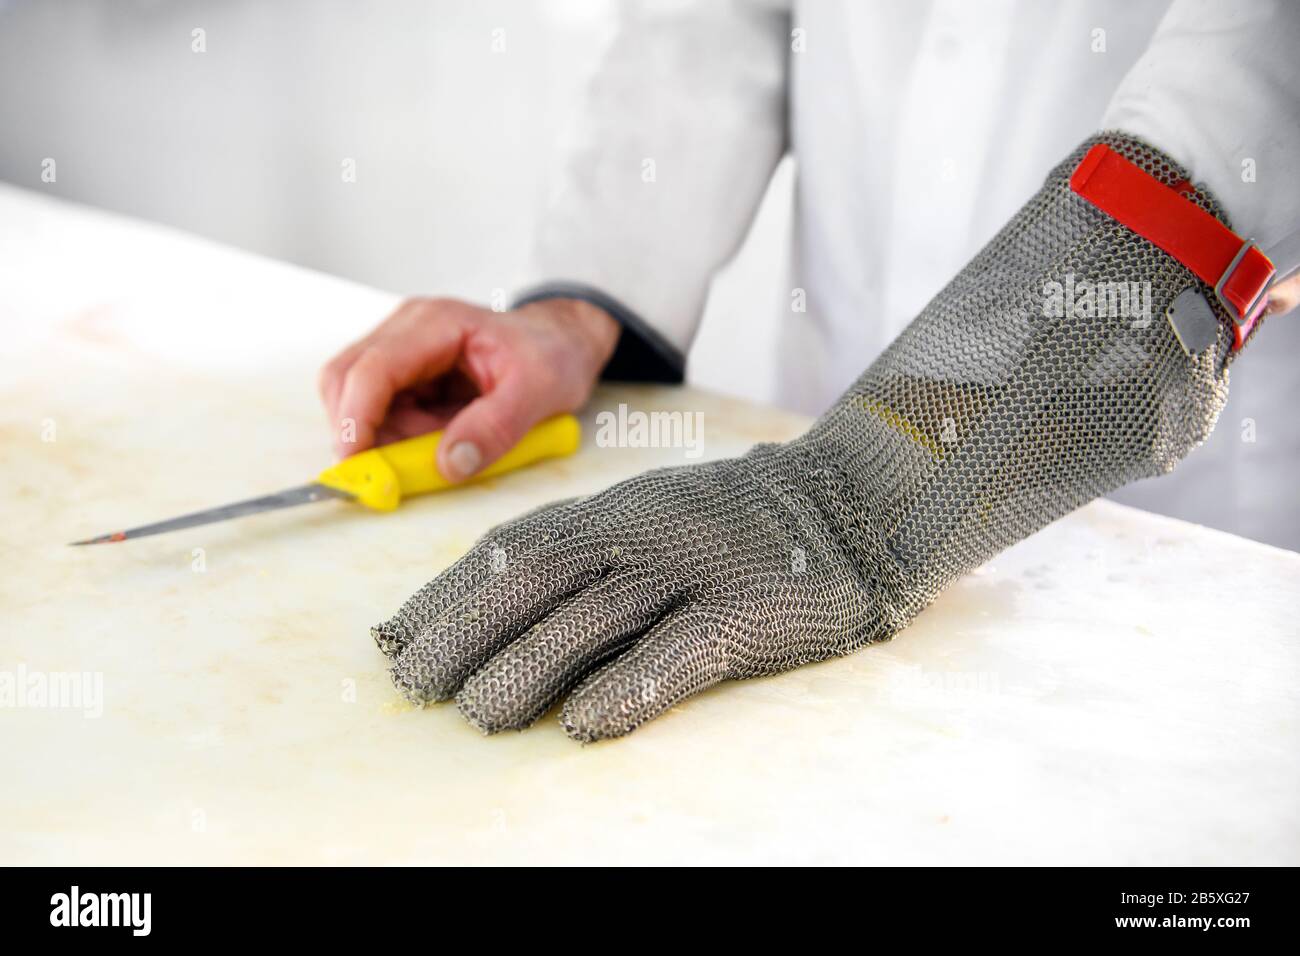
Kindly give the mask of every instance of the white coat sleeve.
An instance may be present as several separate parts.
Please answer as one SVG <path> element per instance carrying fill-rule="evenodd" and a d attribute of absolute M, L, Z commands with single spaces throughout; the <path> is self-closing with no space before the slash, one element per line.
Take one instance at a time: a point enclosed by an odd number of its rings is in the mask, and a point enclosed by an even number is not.
<path fill-rule="evenodd" d="M 557 296 L 577 296 L 602 306 L 624 326 L 618 351 L 606 374 L 612 377 L 680 382 L 686 353 L 699 322 L 712 276 L 739 248 L 786 144 L 786 71 L 790 37 L 788 5 L 780 0 L 653 0 L 621 7 L 615 35 L 590 83 L 574 124 L 567 134 L 564 163 L 540 221 L 529 274 L 533 287 L 522 292 L 516 304 Z"/>
<path fill-rule="evenodd" d="M 1187 168 L 1193 181 L 1205 183 L 1224 206 L 1234 231 L 1257 240 L 1264 250 L 1300 226 L 1300 8 L 1293 0 L 1243 0 L 1227 4 L 1210 0 L 1176 0 L 1165 15 L 1147 50 L 1120 84 L 1104 116 L 1103 128 L 1121 130 L 1144 139 Z"/>

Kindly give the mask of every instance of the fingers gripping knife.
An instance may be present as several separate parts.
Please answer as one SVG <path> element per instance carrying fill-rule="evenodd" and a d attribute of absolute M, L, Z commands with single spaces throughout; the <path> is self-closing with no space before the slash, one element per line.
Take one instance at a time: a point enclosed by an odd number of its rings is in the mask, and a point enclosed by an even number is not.
<path fill-rule="evenodd" d="M 1274 270 L 1266 255 L 1231 232 L 1218 203 L 1155 148 L 1123 134 L 1104 134 L 1082 145 L 1051 172 L 1042 188 L 940 293 L 804 436 L 783 445 L 760 445 L 738 458 L 650 472 L 587 498 L 560 504 L 501 526 L 373 630 L 400 692 L 417 703 L 454 698 L 465 717 L 485 732 L 525 727 L 563 698 L 561 721 L 569 735 L 584 742 L 628 733 L 691 695 L 722 681 L 774 673 L 890 638 L 958 577 L 1077 507 L 1131 481 L 1167 472 L 1209 434 L 1227 397 L 1228 366 L 1256 326 Z M 1097 292 L 1139 289 L 1148 308 L 1139 316 L 1105 306 Z M 1056 289 L 1088 287 L 1077 307 L 1049 308 Z M 1207 328 L 1191 321 L 1194 296 L 1211 320 Z"/>
<path fill-rule="evenodd" d="M 404 498 L 454 487 L 436 468 L 436 454 L 443 432 L 436 432 L 364 451 L 343 460 L 321 472 L 316 481 L 271 495 L 255 498 L 73 543 L 79 545 L 118 542 L 327 499 L 351 500 L 378 511 L 392 511 Z M 509 452 L 475 476 L 475 480 L 509 472 L 547 458 L 570 455 L 578 449 L 581 427 L 572 415 L 558 415 L 535 426 Z"/>

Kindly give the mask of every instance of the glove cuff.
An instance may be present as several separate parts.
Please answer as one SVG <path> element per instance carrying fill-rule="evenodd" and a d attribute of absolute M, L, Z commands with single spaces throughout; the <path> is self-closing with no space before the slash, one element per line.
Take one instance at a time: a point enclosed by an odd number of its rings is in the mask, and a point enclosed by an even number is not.
<path fill-rule="evenodd" d="M 843 539 L 863 567 L 886 566 L 874 574 L 887 587 L 888 618 L 901 627 L 953 579 L 1071 510 L 1130 481 L 1167 471 L 1209 434 L 1227 397 L 1227 364 L 1233 353 L 1234 325 L 1209 288 L 1187 266 L 1071 189 L 1070 179 L 1092 149 L 1101 144 L 1227 227 L 1226 215 L 1207 190 L 1187 184 L 1185 171 L 1150 145 L 1118 133 L 1104 133 L 1085 142 L 1053 170 L 1038 193 L 939 294 L 790 453 L 831 466 L 838 476 L 828 500 Z M 1168 313 L 1189 295 L 1199 296 L 1213 320 L 1202 349 L 1185 350 Z"/>

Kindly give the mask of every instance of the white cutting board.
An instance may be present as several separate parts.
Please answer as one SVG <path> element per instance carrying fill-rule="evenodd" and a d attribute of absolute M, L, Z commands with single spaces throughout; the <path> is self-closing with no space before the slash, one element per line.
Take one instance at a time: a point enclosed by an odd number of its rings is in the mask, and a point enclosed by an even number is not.
<path fill-rule="evenodd" d="M 494 523 L 556 497 L 593 490 L 684 453 L 668 449 L 596 449 L 590 415 L 625 401 L 634 408 L 702 411 L 707 458 L 740 452 L 755 440 L 780 440 L 802 430 L 802 419 L 686 389 L 605 389 L 590 410 L 580 456 L 411 504 L 387 517 L 331 503 L 109 547 L 68 549 L 66 541 L 256 494 L 309 479 L 329 459 L 313 370 L 342 342 L 379 319 L 395 299 L 322 276 L 173 233 L 0 187 L 0 678 L 89 674 L 103 685 L 100 714 L 83 707 L 0 706 L 0 863 L 709 862 L 1300 863 L 1300 555 L 1112 505 L 1093 504 L 1009 551 L 947 593 L 894 642 L 775 678 L 722 686 L 678 708 L 623 740 L 581 747 L 562 734 L 553 713 L 531 730 L 484 739 L 446 705 L 421 711 L 401 704 L 366 631 Z"/>

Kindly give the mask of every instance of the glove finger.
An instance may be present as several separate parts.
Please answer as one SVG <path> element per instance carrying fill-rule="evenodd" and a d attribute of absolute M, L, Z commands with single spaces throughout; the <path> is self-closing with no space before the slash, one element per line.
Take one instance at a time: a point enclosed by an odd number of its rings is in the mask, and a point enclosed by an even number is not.
<path fill-rule="evenodd" d="M 517 533 L 521 527 L 533 519 L 548 513 L 568 509 L 573 505 L 584 500 L 584 496 L 575 496 L 546 503 L 493 526 L 482 536 L 486 539 Z"/>
<path fill-rule="evenodd" d="M 392 618 L 371 628 L 370 632 L 382 652 L 391 659 L 395 659 L 411 640 L 431 626 L 446 609 L 467 596 L 491 577 L 543 544 L 554 540 L 558 529 L 581 525 L 572 521 L 573 505 L 581 499 L 571 498 L 543 506 L 491 529 L 464 555 L 408 599 Z"/>
<path fill-rule="evenodd" d="M 622 573 L 603 580 L 565 602 L 498 653 L 467 679 L 456 700 L 464 717 L 485 733 L 525 728 L 546 712 L 568 689 L 597 664 L 612 655 L 653 624 L 674 599 L 675 586 L 664 578 L 649 583 L 643 573 Z"/>
<path fill-rule="evenodd" d="M 586 679 L 565 702 L 560 720 L 568 736 L 583 742 L 622 736 L 683 700 L 731 676 L 729 666 L 728 641 L 739 639 L 726 615 L 717 610 L 707 610 L 688 606 L 659 621 L 641 640 Z"/>
<path fill-rule="evenodd" d="M 542 547 L 483 582 L 476 590 L 447 608 L 400 652 L 392 669 L 393 682 L 406 697 L 417 702 L 448 699 L 458 691 L 467 677 L 517 636 L 559 604 L 568 595 L 594 583 L 607 569 L 610 558 L 588 535 L 571 541 Z"/>

